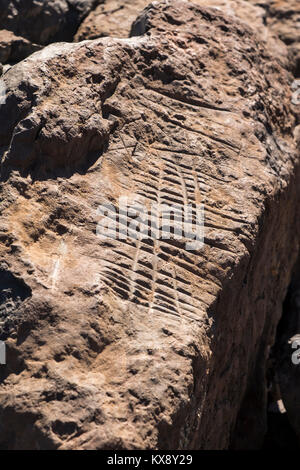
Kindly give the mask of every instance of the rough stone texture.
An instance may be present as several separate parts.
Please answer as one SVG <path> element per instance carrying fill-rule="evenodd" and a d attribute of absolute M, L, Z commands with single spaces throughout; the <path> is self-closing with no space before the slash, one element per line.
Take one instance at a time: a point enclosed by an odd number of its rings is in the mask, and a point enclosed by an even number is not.
<path fill-rule="evenodd" d="M 79 25 L 84 18 L 89 12 L 98 2 L 98 0 L 49 0 L 46 2 L 43 0 L 0 0 L 0 52 L 2 58 L 5 57 L 6 61 L 15 62 L 23 59 L 28 55 L 37 50 L 36 44 L 43 45 L 58 41 L 72 41 Z M 13 35 L 2 31 L 1 30 L 9 30 Z"/>
<path fill-rule="evenodd" d="M 5 64 L 9 62 L 14 63 L 19 61 L 25 58 L 29 55 L 41 48 L 41 46 L 34 44 L 27 40 L 22 37 L 17 36 L 10 31 L 4 30 L 0 30 L 0 63 Z"/>
<path fill-rule="evenodd" d="M 75 36 L 75 41 L 81 41 L 87 39 L 93 39 L 106 36 L 121 37 L 128 37 L 131 29 L 131 25 L 138 15 L 150 2 L 149 0 L 105 0 L 99 4 L 85 19 L 81 24 Z"/>
<path fill-rule="evenodd" d="M 150 3 L 149 0 L 112 0 L 106 0 L 93 9 L 81 24 L 74 38 L 75 41 L 79 41 L 108 36 L 124 38 L 130 36 L 131 27 L 137 15 Z M 265 26 L 267 14 L 265 9 L 256 2 L 253 4 L 243 0 L 194 0 L 193 3 L 200 6 L 216 8 L 224 13 L 240 20 L 244 22 L 253 29 L 268 49 L 272 49 L 273 54 L 287 67 L 289 63 L 286 49 L 277 38 L 277 30 L 272 33 L 272 29 Z M 297 26 L 293 25 L 294 30 Z"/>
<path fill-rule="evenodd" d="M 295 121 L 291 108 L 291 77 L 248 26 L 220 12 L 179 1 L 152 4 L 134 23 L 132 39 L 107 38 L 75 44 L 51 45 L 8 70 L 3 77 L 8 90 L 6 103 L 0 107 L 0 143 L 2 155 L 1 212 L 1 336 L 7 342 L 7 366 L 0 368 L 0 442 L 2 448 L 119 449 L 125 448 L 210 449 L 258 447 L 262 443 L 266 422 L 266 366 L 292 270 L 299 252 L 299 156 L 295 148 L 293 133 Z M 205 246 L 196 252 L 185 250 L 185 240 L 101 241 L 96 235 L 98 205 L 109 202 L 117 206 L 120 194 L 143 203 L 205 204 Z"/>
<path fill-rule="evenodd" d="M 138 14 L 150 3 L 149 0 L 105 0 L 94 9 L 90 13 L 81 24 L 75 36 L 76 41 L 87 39 L 93 39 L 104 36 L 124 37 L 128 37 L 130 33 L 132 24 Z M 194 0 L 193 3 L 202 6 L 217 8 L 227 14 L 235 16 L 253 27 L 260 36 L 264 39 L 269 35 L 269 31 L 265 28 L 264 23 L 266 15 L 265 9 L 242 0 Z"/>
<path fill-rule="evenodd" d="M 257 1 L 252 4 L 243 0 L 196 0 L 196 3 L 200 5 L 216 8 L 227 14 L 237 18 L 252 28 L 259 38 L 272 53 L 279 60 L 280 60 L 285 67 L 290 67 L 290 58 L 278 37 L 277 31 L 267 25 L 267 13 L 265 8 L 262 7 L 265 5 Z"/>
<path fill-rule="evenodd" d="M 295 75 L 300 76 L 300 4 L 299 0 L 248 0 L 248 1 L 265 9 L 266 13 L 265 22 L 267 27 L 280 37 L 280 38 L 288 47 L 294 62 Z"/>
<path fill-rule="evenodd" d="M 78 41 L 86 39 L 92 39 L 105 36 L 128 37 L 132 24 L 138 13 L 148 5 L 149 0 L 54 0 L 45 2 L 41 0 L 0 0 L 0 29 L 9 30 L 17 36 L 18 42 L 14 41 L 13 58 L 9 58 L 12 44 L 9 36 L 6 48 L 5 55 L 9 57 L 7 61 L 16 62 L 24 58 L 36 49 L 36 44 L 44 45 L 57 41 Z M 289 47 L 295 66 L 299 68 L 300 43 L 299 38 L 300 7 L 298 0 L 246 0 L 194 0 L 194 3 L 199 5 L 219 8 L 225 13 L 235 16 L 251 25 L 263 40 L 274 41 L 270 34 L 271 30 L 282 39 Z M 278 44 L 274 48 L 274 52 L 282 47 Z M 3 40 L 0 48 L 4 50 L 5 43 Z"/>
<path fill-rule="evenodd" d="M 41 0 L 0 0 L 0 28 L 12 31 L 16 34 L 38 44 L 47 44 L 55 41 L 72 40 L 77 28 L 82 20 L 98 1 L 96 0 L 49 0 L 45 2 Z"/>

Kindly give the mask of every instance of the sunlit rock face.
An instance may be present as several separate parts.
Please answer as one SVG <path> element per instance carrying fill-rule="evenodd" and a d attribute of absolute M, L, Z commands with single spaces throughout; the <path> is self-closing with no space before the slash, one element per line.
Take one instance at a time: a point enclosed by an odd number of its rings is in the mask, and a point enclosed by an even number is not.
<path fill-rule="evenodd" d="M 220 10 L 176 0 L 169 2 L 154 2 L 138 16 L 131 29 L 131 38 L 102 38 L 76 43 L 51 44 L 9 69 L 2 77 L 6 92 L 0 113 L 1 185 L 0 339 L 7 343 L 7 365 L 0 368 L 0 447 L 20 449 L 212 449 L 260 447 L 266 429 L 267 361 L 299 248 L 299 158 L 292 105 L 292 78 L 282 52 L 276 51 L 245 22 Z M 164 204 L 173 207 L 180 213 L 189 206 L 195 221 L 198 209 L 204 215 L 203 236 L 199 245 L 191 247 L 192 235 L 188 230 L 179 239 L 165 235 L 162 217 L 155 218 L 160 237 L 134 236 L 124 223 L 123 200 L 149 214 Z M 102 234 L 103 216 L 118 223 L 118 232 Z M 139 227 L 143 231 L 147 225 L 142 219 Z"/>

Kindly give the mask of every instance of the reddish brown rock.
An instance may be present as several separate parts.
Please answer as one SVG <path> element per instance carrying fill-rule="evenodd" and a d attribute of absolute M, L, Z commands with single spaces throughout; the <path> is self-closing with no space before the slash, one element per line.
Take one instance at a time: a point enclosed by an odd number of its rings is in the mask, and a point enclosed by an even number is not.
<path fill-rule="evenodd" d="M 299 252 L 299 156 L 294 143 L 295 118 L 291 109 L 291 76 L 248 26 L 219 11 L 177 0 L 171 3 L 154 3 L 135 21 L 130 39 L 107 38 L 75 44 L 54 44 L 36 53 L 3 74 L 7 90 L 6 103 L 0 107 L 1 187 L 1 282 L 0 339 L 7 343 L 7 365 L 0 368 L 0 442 L 3 449 L 142 449 L 211 449 L 259 447 L 266 427 L 266 374 L 267 362 L 290 277 Z M 149 207 L 155 203 L 205 205 L 205 246 L 193 251 L 186 250 L 186 240 L 102 240 L 96 235 L 100 218 L 98 206 L 109 203 L 118 208 L 120 195 Z"/>
<path fill-rule="evenodd" d="M 300 77 L 300 2 L 297 0 L 247 0 L 254 4 L 264 8 L 266 12 L 265 22 L 268 29 L 272 31 L 288 46 L 294 65 L 294 72 L 297 77 Z"/>
<path fill-rule="evenodd" d="M 11 31 L 4 30 L 0 30 L 0 63 L 4 64 L 9 63 L 14 63 L 19 61 L 25 58 L 32 53 L 40 49 L 42 47 L 34 44 L 27 40 L 22 37 L 15 36 Z"/>
<path fill-rule="evenodd" d="M 75 39 L 77 41 L 105 36 L 124 37 L 129 37 L 131 26 L 137 15 L 150 3 L 149 0 L 127 0 L 126 2 L 122 0 L 104 0 L 94 9 L 90 13 L 81 24 L 76 34 Z M 266 14 L 264 9 L 250 4 L 242 0 L 194 0 L 193 3 L 196 4 L 220 9 L 226 14 L 232 15 L 237 17 L 253 27 L 262 35 L 266 35 L 263 20 Z"/>
<path fill-rule="evenodd" d="M 129 36 L 132 24 L 138 14 L 150 3 L 149 0 L 129 0 L 125 2 L 122 0 L 104 0 L 101 4 L 91 11 L 89 15 L 85 18 L 79 27 L 74 39 L 76 41 L 99 38 L 99 37 L 110 36 L 124 38 Z M 267 14 L 264 8 L 257 2 L 253 4 L 243 0 L 194 0 L 193 3 L 200 6 L 216 8 L 227 15 L 229 15 L 245 23 L 254 30 L 261 40 L 265 43 L 267 48 L 272 50 L 273 54 L 287 66 L 289 62 L 286 52 L 286 48 L 277 40 L 276 31 L 272 34 L 272 29 L 267 28 L 265 24 Z"/>
<path fill-rule="evenodd" d="M 87 39 L 93 39 L 106 36 L 121 37 L 128 37 L 130 32 L 131 26 L 133 22 L 136 18 L 138 13 L 142 11 L 150 2 L 149 0 L 127 0 L 126 2 L 123 0 L 105 0 L 98 5 L 85 19 L 81 24 L 75 36 L 75 41 L 79 41 Z"/>

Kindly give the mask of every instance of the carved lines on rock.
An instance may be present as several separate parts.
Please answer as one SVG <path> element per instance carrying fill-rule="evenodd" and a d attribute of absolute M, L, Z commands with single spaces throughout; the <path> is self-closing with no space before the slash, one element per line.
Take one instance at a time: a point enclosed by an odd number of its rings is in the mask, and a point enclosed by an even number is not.
<path fill-rule="evenodd" d="M 139 240 L 114 240 L 113 257 L 110 252 L 105 260 L 106 267 L 101 275 L 105 283 L 122 299 L 133 302 L 147 309 L 149 315 L 158 312 L 165 314 L 170 314 L 179 318 L 183 315 L 190 320 L 199 321 L 199 313 L 207 306 L 204 302 L 192 294 L 192 286 L 197 284 L 202 276 L 201 270 L 197 267 L 197 254 L 185 250 L 185 240 L 163 239 L 146 239 Z M 138 187 L 137 193 L 154 203 L 160 204 L 175 205 L 180 209 L 185 203 L 193 206 L 193 213 L 200 189 L 199 182 L 195 170 L 186 166 L 180 166 L 178 162 L 173 163 L 170 159 L 160 156 L 155 162 L 151 162 L 151 174 L 140 171 L 134 180 Z M 157 227 L 162 227 L 162 221 L 157 219 Z"/>

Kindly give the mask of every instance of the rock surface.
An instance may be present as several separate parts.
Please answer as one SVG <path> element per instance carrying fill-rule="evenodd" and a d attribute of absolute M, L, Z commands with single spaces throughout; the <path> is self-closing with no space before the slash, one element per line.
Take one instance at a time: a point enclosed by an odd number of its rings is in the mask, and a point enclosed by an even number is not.
<path fill-rule="evenodd" d="M 294 62 L 294 72 L 297 77 L 300 77 L 300 4 L 299 0 L 248 0 L 253 4 L 265 9 L 266 13 L 265 20 L 266 26 L 278 36 L 288 47 Z"/>
<path fill-rule="evenodd" d="M 132 24 L 138 14 L 150 3 L 149 0 L 114 0 L 104 0 L 101 4 L 91 11 L 81 24 L 75 36 L 76 41 L 87 39 L 93 39 L 104 36 L 124 37 L 128 37 L 130 33 Z M 216 8 L 220 9 L 223 13 L 235 16 L 250 25 L 263 37 L 269 34 L 264 25 L 266 14 L 265 9 L 242 0 L 194 0 L 193 3 L 198 5 Z"/>
<path fill-rule="evenodd" d="M 6 62 L 17 62 L 37 49 L 36 44 L 43 45 L 58 41 L 78 41 L 106 36 L 123 37 L 128 37 L 132 24 L 138 13 L 148 5 L 149 0 L 51 0 L 46 3 L 41 0 L 0 0 L 0 29 L 12 31 L 18 40 L 13 42 L 13 57 L 10 57 L 12 38 L 8 36 L 5 54 L 8 58 Z M 299 70 L 300 56 L 300 8 L 298 0 L 194 0 L 195 4 L 217 8 L 227 14 L 233 15 L 251 25 L 263 40 L 269 40 L 271 31 L 289 46 L 295 69 Z M 2 41 L 1 48 L 4 52 L 5 41 Z M 274 51 L 281 48 L 278 44 Z M 6 41 L 6 37 L 2 34 L 2 39 Z"/>
<path fill-rule="evenodd" d="M 98 2 L 100 0 L 50 0 L 46 2 L 42 0 L 0 0 L 0 59 L 3 63 L 3 56 L 7 61 L 16 62 L 23 59 L 28 55 L 37 50 L 36 44 L 45 45 L 57 41 L 72 41 L 78 27 L 83 19 Z M 8 30 L 12 34 L 5 33 L 1 30 Z"/>
<path fill-rule="evenodd" d="M 32 43 L 26 39 L 22 37 L 16 36 L 13 32 L 5 30 L 0 30 L 0 63 L 4 64 L 9 63 L 15 63 L 25 58 L 34 52 L 40 49 L 42 47 Z"/>
<path fill-rule="evenodd" d="M 7 101 L 0 107 L 1 189 L 0 339 L 7 343 L 7 365 L 0 368 L 0 446 L 12 449 L 211 449 L 259 447 L 263 439 L 266 423 L 266 366 L 292 270 L 299 252 L 299 155 L 293 137 L 295 120 L 291 107 L 291 76 L 249 26 L 217 10 L 177 1 L 156 3 L 146 9 L 134 23 L 131 39 L 104 38 L 80 43 L 50 45 L 8 70 L 3 77 L 7 90 Z M 149 207 L 156 203 L 205 205 L 205 244 L 200 250 L 188 251 L 184 240 L 101 240 L 97 235 L 100 205 L 108 204 L 118 207 L 120 195 Z"/>
<path fill-rule="evenodd" d="M 106 36 L 121 37 L 128 37 L 131 29 L 131 25 L 141 11 L 150 3 L 149 0 L 127 0 L 126 2 L 123 0 L 104 0 L 89 14 L 81 24 L 75 36 L 75 41 L 81 41 L 87 39 L 93 39 Z"/>
<path fill-rule="evenodd" d="M 72 40 L 77 28 L 82 20 L 89 12 L 97 2 L 97 0 L 49 0 L 45 2 L 41 0 L 0 0 L 0 28 L 12 31 L 16 34 L 38 44 L 45 44 L 56 41 L 65 41 Z"/>
<path fill-rule="evenodd" d="M 289 46 L 290 53 L 294 64 L 295 75 L 300 77 L 300 0 L 194 0 L 193 3 L 203 6 L 218 8 L 226 14 L 233 15 L 244 21 L 253 28 L 263 41 L 273 42 L 273 53 L 282 48 L 279 43 L 274 47 L 274 36 L 278 37 Z M 76 42 L 86 39 L 92 39 L 103 36 L 128 37 L 132 23 L 138 13 L 148 5 L 150 0 L 105 0 L 95 7 L 80 25 L 75 37 Z"/>

